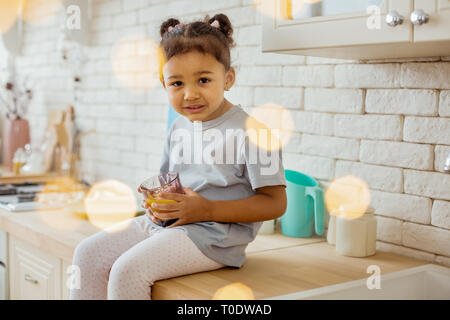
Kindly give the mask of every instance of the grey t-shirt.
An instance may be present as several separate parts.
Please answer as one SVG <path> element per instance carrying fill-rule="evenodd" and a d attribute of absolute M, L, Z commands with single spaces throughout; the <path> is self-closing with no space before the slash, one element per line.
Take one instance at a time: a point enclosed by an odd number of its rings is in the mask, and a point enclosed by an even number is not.
<path fill-rule="evenodd" d="M 192 122 L 185 117 L 181 116 L 174 121 L 167 135 L 160 169 L 161 173 L 170 171 L 179 173 L 181 184 L 192 189 L 209 200 L 236 200 L 250 197 L 256 194 L 255 189 L 265 186 L 281 185 L 286 186 L 281 149 L 271 152 L 257 146 L 253 141 L 262 141 L 253 139 L 252 130 L 246 130 L 246 121 L 250 117 L 239 105 L 235 105 L 222 115 L 212 120 L 203 122 L 197 121 Z M 253 241 L 263 222 L 245 223 L 225 223 L 209 221 L 193 223 L 175 227 L 185 230 L 190 238 L 205 255 L 214 260 L 232 267 L 241 267 L 245 260 L 245 250 L 248 244 Z M 161 227 L 151 222 L 156 229 Z"/>

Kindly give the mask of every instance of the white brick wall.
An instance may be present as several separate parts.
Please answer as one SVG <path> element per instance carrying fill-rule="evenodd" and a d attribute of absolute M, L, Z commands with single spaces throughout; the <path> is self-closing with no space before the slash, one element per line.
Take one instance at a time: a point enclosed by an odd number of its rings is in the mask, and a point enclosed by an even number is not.
<path fill-rule="evenodd" d="M 376 214 L 407 221 L 416 222 L 422 224 L 430 224 L 432 207 L 432 200 L 428 198 L 406 194 L 386 192 L 374 190 L 371 190 L 371 205 L 375 208 Z"/>
<path fill-rule="evenodd" d="M 377 239 L 379 240 L 396 244 L 402 244 L 402 222 L 398 220 L 387 218 L 382 217 L 378 216 L 377 219 Z"/>
<path fill-rule="evenodd" d="M 348 175 L 354 175 L 365 181 L 369 187 L 378 190 L 394 192 L 403 192 L 403 184 L 402 169 L 382 166 L 369 165 L 358 162 L 354 162 L 338 160 L 336 164 L 335 178 Z"/>
<path fill-rule="evenodd" d="M 310 88 L 305 90 L 305 110 L 338 113 L 354 113 L 361 114 L 363 110 L 363 102 L 364 94 L 363 90 L 349 89 L 320 89 Z"/>
<path fill-rule="evenodd" d="M 417 115 L 430 116 L 436 116 L 438 112 L 438 92 L 431 90 L 413 90 L 403 89 L 381 90 L 378 89 L 374 90 L 367 90 L 366 103 L 366 113 L 394 114 Z"/>
<path fill-rule="evenodd" d="M 406 117 L 404 125 L 404 140 L 406 141 L 424 143 L 435 144 L 439 144 L 450 145 L 450 118 L 440 118 L 418 117 Z"/>
<path fill-rule="evenodd" d="M 405 246 L 418 249 L 425 251 L 434 253 L 446 256 L 450 256 L 450 246 L 448 245 L 450 242 L 450 231 L 429 226 L 422 225 L 406 222 L 403 223 L 402 241 Z"/>
<path fill-rule="evenodd" d="M 450 117 L 450 90 L 442 90 L 440 95 L 439 114 L 442 117 Z"/>
<path fill-rule="evenodd" d="M 405 193 L 426 196 L 437 199 L 450 200 L 450 174 L 441 173 L 427 172 L 411 170 L 404 170 L 404 175 Z"/>
<path fill-rule="evenodd" d="M 364 138 L 378 140 L 401 140 L 402 124 L 401 126 L 402 120 L 400 116 L 392 115 L 349 115 L 339 114 L 335 116 L 335 136 L 358 138 Z"/>
<path fill-rule="evenodd" d="M 364 65 L 337 65 L 335 68 L 335 86 L 339 88 L 394 88 L 399 87 L 400 83 L 399 79 L 400 71 L 400 64 L 382 64 Z"/>
<path fill-rule="evenodd" d="M 446 201 L 435 200 L 433 204 L 432 214 L 431 219 L 431 223 L 432 225 L 448 229 L 450 229 L 450 202 Z"/>
<path fill-rule="evenodd" d="M 416 144 L 401 142 L 381 141 L 361 140 L 360 158 L 361 162 L 398 167 L 409 168 L 423 170 L 433 170 L 434 165 L 433 161 L 434 155 L 434 151 L 431 145 Z"/>
<path fill-rule="evenodd" d="M 270 102 L 279 104 L 288 109 L 295 123 L 293 138 L 284 149 L 283 160 L 286 168 L 300 171 L 319 180 L 324 189 L 332 180 L 351 173 L 367 182 L 378 219 L 377 248 L 450 266 L 450 175 L 443 173 L 443 165 L 450 148 L 450 57 L 381 60 L 364 62 L 352 60 L 261 53 L 261 29 L 262 13 L 257 9 L 261 1 L 245 0 L 219 1 L 204 0 L 184 1 L 174 0 L 105 0 L 93 2 L 93 17 L 90 27 L 90 45 L 86 50 L 86 60 L 81 68 L 81 88 L 78 93 L 79 101 L 75 104 L 77 125 L 83 130 L 95 129 L 96 133 L 83 138 L 81 171 L 83 178 L 93 181 L 108 178 L 118 179 L 128 184 L 133 191 L 141 180 L 158 171 L 165 135 L 167 116 L 167 96 L 157 81 L 153 88 L 144 87 L 141 93 L 130 92 L 112 73 L 111 52 L 116 42 L 125 36 L 140 34 L 159 42 L 159 25 L 168 17 L 179 17 L 184 22 L 221 12 L 228 14 L 235 29 L 234 35 L 237 46 L 232 53 L 232 62 L 237 71 L 237 84 L 224 96 L 234 103 L 241 104 L 246 110 Z M 64 108 L 74 97 L 70 70 L 60 64 L 56 50 L 59 35 L 56 20 L 52 25 L 25 27 L 24 55 L 17 59 L 18 72 L 31 75 L 39 85 L 35 104 L 29 114 L 32 130 L 33 141 L 38 141 L 45 127 L 47 112 L 52 108 Z M 154 76 L 135 59 L 137 54 L 145 56 L 147 52 L 130 43 L 130 53 L 123 55 L 125 68 L 136 71 L 135 78 L 150 79 Z"/>

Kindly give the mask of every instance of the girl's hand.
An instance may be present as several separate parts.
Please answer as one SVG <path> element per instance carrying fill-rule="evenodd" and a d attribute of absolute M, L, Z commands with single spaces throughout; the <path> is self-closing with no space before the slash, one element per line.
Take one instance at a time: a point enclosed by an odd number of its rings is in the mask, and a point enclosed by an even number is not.
<path fill-rule="evenodd" d="M 142 189 L 138 188 L 138 192 L 143 194 L 144 198 L 144 200 L 142 200 L 141 204 L 144 209 L 146 209 L 146 216 L 155 223 L 159 225 L 160 223 L 160 221 L 154 216 L 153 212 L 145 199 L 149 198 L 148 197 L 148 192 L 144 191 L 146 190 L 140 190 Z"/>
<path fill-rule="evenodd" d="M 152 206 L 154 216 L 162 220 L 178 219 L 178 220 L 166 228 L 171 228 L 177 226 L 200 221 L 210 221 L 210 207 L 211 209 L 210 201 L 189 188 L 183 188 L 184 194 L 163 192 L 159 193 L 157 198 L 168 199 L 178 201 L 174 203 L 153 203 Z M 162 210 L 165 212 L 158 212 Z"/>

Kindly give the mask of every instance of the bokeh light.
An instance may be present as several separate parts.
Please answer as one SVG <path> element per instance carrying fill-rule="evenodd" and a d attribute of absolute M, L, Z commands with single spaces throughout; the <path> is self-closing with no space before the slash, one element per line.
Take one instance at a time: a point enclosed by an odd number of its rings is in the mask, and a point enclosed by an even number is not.
<path fill-rule="evenodd" d="M 7 33 L 14 24 L 18 18 L 19 14 L 20 7 L 23 0 L 0 0 L 0 32 L 3 34 Z"/>
<path fill-rule="evenodd" d="M 213 300 L 254 300 L 255 298 L 252 290 L 247 286 L 239 282 L 237 282 L 225 286 L 217 290 L 212 299 Z"/>
<path fill-rule="evenodd" d="M 123 88 L 127 89 L 135 93 L 141 93 L 160 85 L 161 51 L 158 43 L 143 35 L 127 35 L 114 44 L 111 54 L 111 58 L 112 68 L 114 75 Z"/>
<path fill-rule="evenodd" d="M 36 194 L 35 200 L 37 204 L 40 219 L 54 230 L 59 231 L 75 231 L 83 221 L 66 210 L 62 213 L 61 208 L 70 208 L 82 202 L 86 194 L 87 190 L 85 186 L 78 183 L 69 177 L 61 177 L 44 185 L 42 190 Z M 48 209 L 45 208 L 56 208 L 56 210 Z"/>
<path fill-rule="evenodd" d="M 272 14 L 271 10 L 269 6 L 270 4 L 265 5 L 263 0 L 251 0 L 252 4 L 252 5 L 256 11 L 257 11 L 261 14 L 269 18 L 272 18 Z M 268 1 L 266 2 L 270 2 L 272 1 Z"/>
<path fill-rule="evenodd" d="M 278 150 L 288 143 L 291 137 L 294 127 L 294 122 L 290 113 L 288 110 L 276 104 L 269 103 L 257 107 L 252 110 L 250 115 L 245 122 L 246 130 L 249 134 L 249 138 L 252 143 L 265 150 L 270 151 L 274 151 Z"/>
<path fill-rule="evenodd" d="M 117 180 L 109 179 L 94 184 L 89 191 L 84 201 L 84 205 L 87 217 L 92 224 L 99 228 L 106 230 L 110 227 L 118 223 L 126 221 L 136 216 L 137 212 L 137 203 L 133 191 L 125 184 Z M 126 229 L 127 223 L 122 223 L 121 226 Z"/>
<path fill-rule="evenodd" d="M 52 23 L 58 14 L 63 8 L 61 0 L 23 0 L 22 13 L 22 20 L 27 23 L 37 26 L 42 25 L 48 25 Z"/>
<path fill-rule="evenodd" d="M 328 212 L 332 215 L 338 216 L 347 219 L 355 219 L 363 215 L 367 209 L 371 200 L 369 188 L 365 181 L 357 177 L 350 175 L 346 175 L 335 180 L 329 185 L 325 192 L 325 202 Z"/>

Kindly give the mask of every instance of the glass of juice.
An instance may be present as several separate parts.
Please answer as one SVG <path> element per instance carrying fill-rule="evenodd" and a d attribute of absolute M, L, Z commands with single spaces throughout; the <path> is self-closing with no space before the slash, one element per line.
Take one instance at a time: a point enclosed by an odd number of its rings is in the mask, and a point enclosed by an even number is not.
<path fill-rule="evenodd" d="M 152 203 L 171 203 L 176 202 L 175 200 L 163 199 L 156 199 L 157 195 L 161 192 L 168 192 L 184 194 L 183 189 L 181 185 L 179 177 L 178 172 L 169 172 L 157 175 L 156 175 L 145 180 L 140 184 L 140 188 L 147 196 L 146 202 L 151 206 Z M 175 222 L 178 219 L 171 219 L 169 220 L 159 220 L 159 224 L 164 227 L 166 227 Z M 160 212 L 153 208 L 150 210 Z"/>

